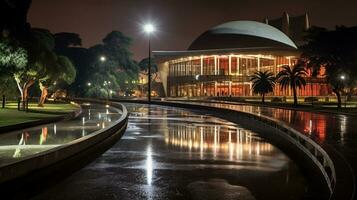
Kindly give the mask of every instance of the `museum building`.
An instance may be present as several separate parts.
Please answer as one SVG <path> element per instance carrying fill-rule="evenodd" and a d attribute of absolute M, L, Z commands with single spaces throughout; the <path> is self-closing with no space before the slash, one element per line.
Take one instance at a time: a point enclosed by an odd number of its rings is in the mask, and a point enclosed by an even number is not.
<path fill-rule="evenodd" d="M 254 21 L 235 21 L 229 22 L 216 26 L 200 35 L 190 46 L 187 51 L 153 51 L 166 97 L 194 97 L 227 96 L 238 97 L 257 96 L 252 91 L 252 82 L 250 82 L 250 78 L 253 73 L 257 71 L 269 71 L 275 74 L 279 73 L 282 67 L 286 65 L 292 66 L 296 63 L 301 53 L 293 40 L 282 31 L 269 24 L 267 19 L 266 23 L 262 23 Z M 330 94 L 331 90 L 326 82 L 325 78 L 321 75 L 316 78 L 312 78 L 308 75 L 306 78 L 307 84 L 304 88 L 298 90 L 298 96 L 326 96 Z M 269 96 L 292 96 L 290 89 L 284 90 L 277 84 L 274 90 Z M 308 25 L 304 27 L 308 29 Z"/>

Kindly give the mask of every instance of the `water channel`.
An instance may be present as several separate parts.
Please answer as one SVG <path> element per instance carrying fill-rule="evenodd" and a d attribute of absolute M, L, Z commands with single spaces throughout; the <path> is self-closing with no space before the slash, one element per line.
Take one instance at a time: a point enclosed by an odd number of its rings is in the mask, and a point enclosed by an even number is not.
<path fill-rule="evenodd" d="M 300 171 L 298 167 L 286 154 L 251 130 L 247 130 L 236 124 L 208 115 L 203 112 L 193 112 L 188 110 L 162 106 L 137 104 L 125 104 L 130 112 L 129 124 L 126 133 L 118 143 L 91 164 L 38 195 L 33 199 L 206 199 L 239 199 L 243 200 L 260 199 L 319 199 L 314 196 L 309 183 Z"/>

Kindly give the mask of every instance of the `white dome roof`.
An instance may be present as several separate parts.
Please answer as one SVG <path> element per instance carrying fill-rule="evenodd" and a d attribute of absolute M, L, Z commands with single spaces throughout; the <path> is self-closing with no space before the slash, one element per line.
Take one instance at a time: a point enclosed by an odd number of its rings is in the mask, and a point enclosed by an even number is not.
<path fill-rule="evenodd" d="M 249 42 L 253 41 L 253 46 L 262 43 L 261 40 L 267 39 L 271 41 L 274 41 L 283 45 L 297 49 L 297 47 L 291 39 L 286 35 L 275 27 L 262 23 L 254 21 L 232 21 L 217 26 L 207 31 L 195 40 L 191 45 L 190 49 L 200 49 L 205 48 L 205 43 L 211 43 L 215 41 L 223 41 L 225 40 L 232 44 L 232 48 L 237 44 L 233 44 L 235 39 L 239 40 L 245 37 L 250 37 L 248 44 L 249 46 Z M 253 38 L 256 38 L 260 42 L 255 42 Z M 245 44 L 239 45 L 237 47 L 244 47 Z M 219 44 L 214 44 L 214 45 L 216 49 Z"/>

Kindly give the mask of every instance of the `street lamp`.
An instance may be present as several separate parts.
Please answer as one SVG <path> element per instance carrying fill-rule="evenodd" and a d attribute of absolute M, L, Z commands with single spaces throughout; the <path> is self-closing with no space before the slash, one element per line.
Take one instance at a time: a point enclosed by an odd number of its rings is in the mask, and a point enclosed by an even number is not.
<path fill-rule="evenodd" d="M 340 78 L 342 82 L 344 82 L 346 78 L 345 75 L 341 75 Z M 347 98 L 347 92 L 345 92 L 345 108 L 346 110 Z"/>
<path fill-rule="evenodd" d="M 89 82 L 88 81 L 87 86 L 91 86 L 91 83 Z"/>
<path fill-rule="evenodd" d="M 155 31 L 155 27 L 151 24 L 150 23 L 145 25 L 144 24 L 143 30 L 144 28 L 144 32 L 148 35 L 149 39 L 149 45 L 148 50 L 149 55 L 148 72 L 148 101 L 150 104 L 151 100 L 151 34 Z"/>
<path fill-rule="evenodd" d="M 102 55 L 102 57 L 101 55 L 99 59 L 101 62 L 105 62 L 107 58 L 106 57 Z"/>

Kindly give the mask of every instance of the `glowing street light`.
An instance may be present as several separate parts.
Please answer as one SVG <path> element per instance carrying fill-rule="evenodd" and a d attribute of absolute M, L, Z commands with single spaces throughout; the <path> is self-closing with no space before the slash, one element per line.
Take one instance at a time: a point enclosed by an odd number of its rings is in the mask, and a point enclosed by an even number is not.
<path fill-rule="evenodd" d="M 150 104 L 151 100 L 151 34 L 155 31 L 155 27 L 152 24 L 148 23 L 150 24 L 145 24 L 143 27 L 143 29 L 145 32 L 149 37 L 149 45 L 148 49 L 149 53 L 148 73 L 148 101 Z"/>
<path fill-rule="evenodd" d="M 91 86 L 91 83 L 89 82 L 88 81 L 87 86 Z"/>
<path fill-rule="evenodd" d="M 345 75 L 341 75 L 340 78 L 342 82 L 344 82 L 346 78 Z M 345 94 L 345 110 L 347 106 L 347 91 Z"/>
<path fill-rule="evenodd" d="M 145 24 L 144 27 L 144 31 L 149 34 L 155 31 L 155 28 L 152 24 L 148 23 L 150 24 Z"/>
<path fill-rule="evenodd" d="M 104 56 L 100 56 L 100 58 L 99 58 L 101 62 L 105 62 L 107 58 Z"/>

